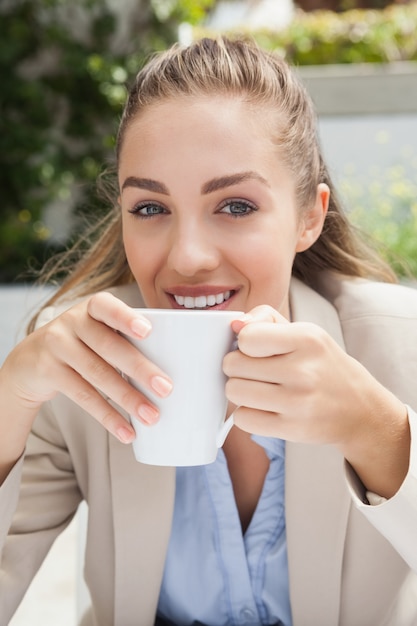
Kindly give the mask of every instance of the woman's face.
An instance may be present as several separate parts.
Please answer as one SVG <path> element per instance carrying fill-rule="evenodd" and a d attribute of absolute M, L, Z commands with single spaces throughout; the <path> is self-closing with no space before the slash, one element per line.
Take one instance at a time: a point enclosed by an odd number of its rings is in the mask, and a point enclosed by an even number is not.
<path fill-rule="evenodd" d="M 327 197 L 325 191 L 318 192 L 315 207 L 300 216 L 296 206 L 294 181 L 280 159 L 278 149 L 271 139 L 272 114 L 261 107 L 256 111 L 238 98 L 199 98 L 175 99 L 149 107 L 128 126 L 120 155 L 119 178 L 124 242 L 128 261 L 147 306 L 155 308 L 196 308 L 231 309 L 247 311 L 260 304 L 269 304 L 288 317 L 288 292 L 294 255 L 312 244 L 320 232 Z"/>

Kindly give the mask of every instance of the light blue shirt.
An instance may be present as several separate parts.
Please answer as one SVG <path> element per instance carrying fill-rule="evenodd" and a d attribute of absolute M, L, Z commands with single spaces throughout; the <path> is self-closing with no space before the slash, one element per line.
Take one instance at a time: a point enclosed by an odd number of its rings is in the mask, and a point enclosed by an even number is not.
<path fill-rule="evenodd" d="M 292 625 L 289 596 L 284 501 L 285 443 L 278 439 L 254 436 L 254 440 L 264 448 L 270 460 L 270 465 L 256 510 L 247 530 L 243 537 L 225 454 L 220 449 L 215 463 L 203 466 L 177 468 L 176 481 L 176 494 L 173 523 L 157 614 L 179 626 L 188 626 L 196 622 L 211 626 L 255 626 L 277 624 Z"/>

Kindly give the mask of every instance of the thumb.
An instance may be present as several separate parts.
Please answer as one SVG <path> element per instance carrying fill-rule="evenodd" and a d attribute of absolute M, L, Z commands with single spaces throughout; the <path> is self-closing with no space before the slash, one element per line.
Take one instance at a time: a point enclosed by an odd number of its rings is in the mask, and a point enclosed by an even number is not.
<path fill-rule="evenodd" d="M 242 328 L 248 324 L 261 322 L 264 323 L 290 323 L 286 318 L 272 307 L 268 305 L 260 305 L 255 307 L 250 311 L 238 319 L 232 322 L 232 328 L 235 333 L 239 333 Z"/>

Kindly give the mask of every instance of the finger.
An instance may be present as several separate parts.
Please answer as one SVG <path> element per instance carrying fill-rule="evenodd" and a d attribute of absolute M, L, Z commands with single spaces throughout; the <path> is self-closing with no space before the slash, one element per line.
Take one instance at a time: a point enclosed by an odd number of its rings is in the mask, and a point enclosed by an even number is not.
<path fill-rule="evenodd" d="M 139 337 L 143 338 L 148 335 L 152 327 L 150 321 L 145 317 L 108 292 L 99 292 L 91 297 L 88 301 L 87 306 L 87 312 L 92 318 L 105 324 L 111 328 L 133 337 Z"/>
<path fill-rule="evenodd" d="M 255 357 L 268 357 L 276 355 L 288 354 L 296 350 L 299 343 L 297 335 L 297 331 L 292 324 L 278 324 L 267 322 L 253 322 L 242 328 L 238 335 L 238 347 L 240 351 L 248 356 Z"/>
<path fill-rule="evenodd" d="M 65 395 L 93 417 L 109 432 L 117 438 L 123 443 L 131 443 L 135 437 L 135 431 L 128 421 L 90 384 L 85 380 L 76 372 L 69 367 L 66 367 L 63 373 L 65 378 Z"/>
<path fill-rule="evenodd" d="M 242 328 L 238 335 L 238 347 L 245 354 L 255 357 L 264 357 L 294 353 L 300 350 L 300 355 L 314 354 L 318 356 L 324 354 L 334 342 L 328 334 L 318 325 L 306 322 L 286 323 L 262 323 L 254 322 Z"/>
<path fill-rule="evenodd" d="M 291 435 L 286 427 L 285 421 L 279 414 L 272 412 L 267 412 L 253 409 L 243 406 L 239 406 L 233 413 L 234 424 L 239 428 L 249 433 L 267 437 L 272 437 L 291 440 Z"/>
<path fill-rule="evenodd" d="M 239 349 L 229 353 L 224 357 L 223 364 L 223 371 L 228 378 L 236 378 L 262 381 L 266 383 L 282 383 L 288 378 L 287 373 L 290 366 L 291 355 L 284 355 L 254 358 L 242 353 Z"/>
<path fill-rule="evenodd" d="M 225 389 L 228 400 L 238 406 L 244 406 L 263 411 L 270 411 L 276 413 L 280 413 L 287 410 L 286 391 L 281 385 L 241 379 L 232 378 L 227 381 Z"/>
<path fill-rule="evenodd" d="M 232 328 L 238 335 L 238 346 L 241 351 L 250 356 L 269 356 L 273 354 L 279 354 L 290 351 L 288 348 L 281 351 L 275 351 L 271 349 L 270 338 L 273 334 L 273 329 L 281 325 L 290 326 L 289 321 L 271 306 L 267 305 L 261 305 L 252 309 L 251 311 L 232 323 Z"/>
<path fill-rule="evenodd" d="M 106 361 L 129 377 L 138 382 L 144 387 L 162 397 L 166 397 L 172 390 L 172 380 L 158 366 L 143 355 L 138 348 L 131 344 L 128 340 L 96 320 L 90 320 L 83 329 L 81 339 L 93 352 L 98 354 Z"/>
<path fill-rule="evenodd" d="M 71 351 L 67 355 L 66 361 L 68 365 L 75 372 L 90 386 L 101 391 L 130 415 L 140 420 L 146 424 L 153 424 L 159 419 L 159 412 L 157 408 L 144 394 L 137 390 L 111 365 L 88 347 L 80 342 L 71 347 Z M 68 395 L 66 384 L 62 392 Z"/>
<path fill-rule="evenodd" d="M 329 428 L 329 421 L 319 422 L 312 425 L 309 420 L 301 419 L 294 419 L 294 416 L 284 413 L 259 410 L 244 406 L 240 406 L 233 412 L 233 421 L 236 426 L 247 432 L 258 435 L 279 438 L 289 441 L 301 443 L 316 444 L 329 444 L 334 443 L 339 440 L 335 435 L 334 429 Z"/>
<path fill-rule="evenodd" d="M 255 307 L 249 312 L 232 322 L 232 328 L 237 334 L 245 325 L 257 322 L 282 323 L 289 323 L 287 319 L 279 313 L 272 307 L 268 305 L 260 305 Z"/>

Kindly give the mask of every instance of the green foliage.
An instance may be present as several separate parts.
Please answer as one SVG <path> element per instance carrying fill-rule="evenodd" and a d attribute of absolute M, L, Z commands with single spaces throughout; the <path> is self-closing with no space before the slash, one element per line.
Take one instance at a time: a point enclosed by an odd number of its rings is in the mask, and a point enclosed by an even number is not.
<path fill-rule="evenodd" d="M 105 0 L 3 0 L 0 7 L 0 182 L 2 193 L 0 212 L 0 282 L 25 279 L 28 262 L 38 267 L 50 253 L 67 244 L 68 224 L 64 227 L 64 214 L 77 225 L 79 216 L 95 215 L 105 209 L 104 201 L 99 200 L 95 184 L 97 176 L 112 156 L 115 132 L 125 96 L 125 86 L 152 51 L 164 48 L 176 40 L 178 23 L 185 21 L 198 25 L 216 0 L 137 0 L 137 11 L 122 44 L 114 45 L 118 23 Z M 370 61 L 387 61 L 417 58 L 417 3 L 408 5 L 392 6 L 382 11 L 349 11 L 340 15 L 330 12 L 298 13 L 288 28 L 281 32 L 258 31 L 256 37 L 264 47 L 278 49 L 294 64 L 307 64 Z M 393 245 L 406 246 L 406 227 L 404 237 Z"/>
<path fill-rule="evenodd" d="M 417 59 L 417 4 L 390 6 L 383 10 L 354 10 L 341 14 L 322 12 L 307 14 L 294 23 L 283 35 L 282 47 L 286 50 L 286 55 L 291 62 L 302 65 L 333 63 L 386 62 Z"/>
<path fill-rule="evenodd" d="M 417 1 L 406 5 L 391 5 L 381 10 L 350 10 L 340 14 L 330 11 L 297 12 L 289 26 L 281 31 L 262 30 L 251 33 L 263 48 L 278 50 L 290 63 L 297 65 L 316 65 L 338 63 L 379 62 L 383 63 L 404 60 L 417 60 Z"/>
<path fill-rule="evenodd" d="M 210 9 L 214 5 L 214 0 L 151 0 L 151 4 L 155 13 L 161 21 L 166 21 L 167 18 L 173 19 L 176 23 L 187 22 L 191 24 L 198 24 L 203 20 Z"/>
<path fill-rule="evenodd" d="M 103 210 L 104 204 L 97 196 L 95 181 L 104 164 L 111 158 L 115 132 L 125 96 L 125 86 L 152 51 L 166 47 L 176 40 L 178 23 L 183 19 L 194 23 L 208 9 L 213 0 L 154 0 L 150 3 L 138 0 L 137 14 L 122 46 L 114 44 L 117 23 L 105 0 L 5 0 L 0 8 L 0 183 L 2 191 L 2 202 L 0 208 L 0 282 L 24 279 L 28 261 L 39 267 L 46 256 L 66 243 L 66 231 L 62 218 L 53 232 L 45 217 L 47 208 L 53 213 L 61 210 L 60 205 L 69 207 L 69 212 L 77 216 L 94 214 Z"/>
<path fill-rule="evenodd" d="M 354 224 L 367 234 L 375 241 L 380 252 L 391 265 L 400 277 L 417 277 L 417 156 L 410 153 L 407 157 L 407 167 L 401 164 L 384 169 L 376 167 L 371 168 L 366 183 L 361 182 L 358 172 L 352 167 L 340 185 L 340 191 L 346 201 L 346 205 L 352 208 L 349 215 Z"/>

